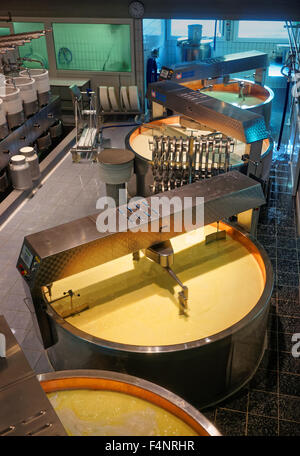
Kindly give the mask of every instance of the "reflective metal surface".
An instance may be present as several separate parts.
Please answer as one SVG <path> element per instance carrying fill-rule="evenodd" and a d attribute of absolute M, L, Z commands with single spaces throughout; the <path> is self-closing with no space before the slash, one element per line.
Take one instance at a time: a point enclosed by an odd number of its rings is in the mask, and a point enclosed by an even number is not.
<path fill-rule="evenodd" d="M 266 68 L 268 65 L 268 54 L 257 51 L 248 51 L 239 53 L 229 54 L 219 57 L 211 58 L 196 62 L 184 64 L 179 64 L 172 68 L 174 72 L 171 78 L 180 82 L 184 82 L 199 79 L 217 78 L 222 76 L 254 69 Z"/>
<path fill-rule="evenodd" d="M 21 349 L 6 322 L 3 316 L 0 316 L 0 333 L 5 334 L 7 347 L 6 354 L 6 358 L 0 358 L 0 436 L 43 435 L 67 435 L 40 385 L 36 378 L 36 375 L 30 367 Z"/>
<path fill-rule="evenodd" d="M 228 93 L 236 94 L 236 100 L 228 103 L 236 104 L 236 106 L 261 115 L 263 116 L 267 127 L 269 126 L 273 97 L 274 99 L 274 92 L 269 87 L 260 85 L 247 80 L 239 79 L 234 78 L 227 81 L 226 82 L 217 80 L 210 81 L 209 86 L 206 86 L 206 81 L 200 80 L 191 81 L 183 84 L 185 86 L 194 90 L 203 91 L 208 95 L 213 95 L 213 91 L 224 92 L 224 99 Z M 256 104 L 251 105 L 247 104 L 247 97 L 253 97 L 257 98 Z M 244 105 L 241 101 L 245 101 Z M 242 107 L 239 106 L 241 103 Z"/>
<path fill-rule="evenodd" d="M 196 149 L 196 166 L 194 169 L 192 162 L 191 175 L 195 174 L 196 180 L 200 177 L 212 177 L 211 169 L 207 169 L 206 163 L 203 163 L 202 169 L 197 165 L 197 161 L 203 156 L 202 149 L 203 143 L 201 140 L 201 154 L 198 142 L 200 137 L 197 130 L 205 132 L 205 126 L 191 121 L 187 122 L 188 119 L 182 116 L 177 115 L 156 120 L 142 125 L 135 128 L 129 132 L 125 140 L 126 147 L 135 153 L 135 179 L 129 183 L 129 193 L 132 195 L 148 196 L 155 192 L 155 186 L 152 160 L 144 157 L 146 150 L 141 152 L 140 146 L 135 146 L 135 140 L 140 135 L 145 135 L 149 137 L 149 141 L 150 147 L 155 134 L 164 134 L 162 137 L 165 143 L 163 149 L 169 143 L 170 153 L 174 147 L 170 142 L 176 145 L 179 144 L 179 151 L 187 151 L 190 138 L 193 138 Z M 246 174 L 248 170 L 253 173 L 258 171 L 261 173 L 257 176 L 267 183 L 269 175 L 272 160 L 273 148 L 273 139 L 270 137 L 263 141 L 263 145 L 259 153 L 259 160 L 257 157 L 259 147 L 255 147 L 255 161 L 258 160 L 261 164 L 259 168 L 251 163 L 242 160 L 242 155 L 240 163 L 234 164 L 230 162 L 229 170 L 239 170 Z M 222 158 L 217 165 L 215 162 L 216 173 L 227 170 L 226 164 L 223 159 L 224 154 L 219 155 L 220 150 L 216 150 L 215 158 Z M 166 170 L 164 168 L 159 175 L 160 192 L 165 189 L 165 183 L 163 179 Z M 179 177 L 189 179 L 191 170 L 187 167 L 186 173 L 182 173 Z M 167 182 L 169 188 L 176 185 L 171 175 Z M 181 126 L 176 131 L 177 136 L 176 139 L 170 135 L 176 133 L 172 129 L 173 125 Z M 208 129 L 204 141 L 209 141 L 210 133 Z M 216 138 L 224 136 L 221 134 L 216 134 Z M 186 129 L 185 125 L 190 129 L 189 133 Z M 217 142 L 215 142 L 216 149 L 218 149 Z M 245 154 L 248 146 L 245 145 Z M 153 133 L 149 136 L 148 133 L 152 131 Z M 259 143 L 254 143 L 254 146 L 259 145 Z M 156 140 L 161 139 L 157 135 Z M 253 154 L 253 149 L 251 159 L 253 161 Z M 210 151 L 210 159 L 213 155 Z M 161 166 L 155 169 L 159 170 Z M 171 163 L 171 167 L 175 165 Z M 182 166 L 178 168 L 181 170 Z"/>
<path fill-rule="evenodd" d="M 147 97 L 150 101 L 157 103 L 178 113 L 180 113 L 211 128 L 248 144 L 267 138 L 268 134 L 264 119 L 261 115 L 257 114 L 241 109 L 219 100 L 212 98 L 205 94 L 197 92 L 172 81 L 162 81 L 148 85 Z"/>
<path fill-rule="evenodd" d="M 74 389 L 71 385 L 72 381 L 78 385 L 78 389 L 83 388 L 88 388 L 88 384 L 85 380 L 99 380 L 99 389 L 105 389 L 101 386 L 101 382 L 108 380 L 108 387 L 113 385 L 114 390 L 123 391 L 122 384 L 129 385 L 129 390 L 126 394 L 132 394 L 137 395 L 143 399 L 152 401 L 167 410 L 172 408 L 172 412 L 182 419 L 187 415 L 197 423 L 197 429 L 200 435 L 204 435 L 217 436 L 221 435 L 212 423 L 202 414 L 196 409 L 184 400 L 166 389 L 143 379 L 120 373 L 100 370 L 74 370 L 57 372 L 38 375 L 38 379 L 46 391 L 54 391 L 64 389 Z M 145 399 L 146 392 L 151 392 Z M 80 386 L 80 380 L 82 380 L 82 384 L 86 386 Z M 95 382 L 93 382 L 94 387 L 95 389 Z M 176 406 L 175 410 L 172 406 Z"/>
<path fill-rule="evenodd" d="M 129 226 L 126 231 L 114 232 L 99 232 L 96 225 L 98 214 L 86 217 L 33 234 L 26 236 L 24 242 L 29 249 L 38 259 L 31 269 L 24 277 L 33 289 L 53 281 L 90 268 L 122 256 L 151 246 L 180 234 L 174 231 L 174 220 L 176 212 L 171 205 L 169 211 L 170 217 L 163 212 L 161 205 L 157 216 L 151 212 L 151 198 L 144 199 L 149 206 L 148 212 L 151 216 L 143 221 L 149 228 L 148 232 L 137 232 L 131 231 Z M 182 200 L 186 197 L 190 197 L 192 201 L 193 220 L 195 220 L 195 213 L 198 203 L 196 197 L 204 197 L 204 225 L 208 224 L 261 205 L 266 202 L 260 184 L 252 179 L 236 171 L 232 171 L 225 174 L 216 176 L 206 181 L 199 181 L 160 195 L 170 199 L 175 196 Z M 150 231 L 150 224 L 153 217 L 159 219 L 159 226 L 163 227 L 165 223 L 169 223 L 169 232 L 162 231 L 158 232 Z M 118 219 L 118 209 L 112 209 Z"/>

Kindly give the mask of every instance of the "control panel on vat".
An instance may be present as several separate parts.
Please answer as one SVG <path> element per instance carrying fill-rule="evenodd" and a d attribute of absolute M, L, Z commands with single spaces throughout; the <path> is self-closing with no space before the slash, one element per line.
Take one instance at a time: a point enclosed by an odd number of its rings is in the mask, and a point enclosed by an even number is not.
<path fill-rule="evenodd" d="M 28 247 L 24 241 L 21 251 L 17 264 L 17 269 L 18 269 L 20 273 L 27 282 L 31 281 L 35 273 L 38 268 L 40 263 L 40 259 L 31 248 Z"/>

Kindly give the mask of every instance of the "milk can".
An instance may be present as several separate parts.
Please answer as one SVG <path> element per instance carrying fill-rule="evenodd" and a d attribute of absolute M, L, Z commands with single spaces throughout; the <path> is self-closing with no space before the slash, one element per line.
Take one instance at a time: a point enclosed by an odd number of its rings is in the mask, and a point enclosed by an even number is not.
<path fill-rule="evenodd" d="M 10 173 L 13 187 L 18 190 L 27 190 L 32 188 L 32 180 L 31 176 L 30 167 L 25 158 L 24 155 L 15 155 L 11 158 L 9 167 L 10 169 Z"/>
<path fill-rule="evenodd" d="M 19 150 L 20 154 L 24 156 L 30 168 L 31 176 L 32 180 L 37 180 L 40 178 L 41 172 L 40 174 L 39 160 L 34 148 L 30 146 L 25 146 L 27 147 L 24 147 Z"/>

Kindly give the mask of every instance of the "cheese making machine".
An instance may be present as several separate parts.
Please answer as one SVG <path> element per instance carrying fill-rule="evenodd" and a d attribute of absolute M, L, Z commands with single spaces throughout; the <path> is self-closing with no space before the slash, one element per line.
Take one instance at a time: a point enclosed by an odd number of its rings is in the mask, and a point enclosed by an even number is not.
<path fill-rule="evenodd" d="M 266 254 L 254 239 L 222 222 L 234 214 L 258 207 L 266 202 L 259 183 L 237 171 L 231 171 L 156 195 L 170 201 L 176 196 L 183 203 L 186 197 L 190 198 L 189 213 L 194 224 L 180 229 L 176 229 L 176 216 L 185 214 L 187 210 L 170 205 L 166 211 L 162 206 L 154 211 L 153 196 L 136 202 L 126 209 L 112 208 L 110 214 L 117 218 L 116 228 L 98 232 L 98 214 L 90 216 L 25 237 L 17 264 L 17 268 L 24 280 L 27 299 L 36 327 L 55 369 L 102 368 L 140 376 L 169 388 L 183 397 L 197 403 L 202 407 L 217 402 L 238 389 L 253 375 L 264 352 L 267 318 L 273 283 L 272 268 Z M 251 285 L 254 290 L 261 288 L 254 301 L 252 310 L 240 320 L 223 331 L 217 331 L 209 337 L 196 336 L 196 340 L 174 344 L 143 344 L 119 343 L 107 338 L 90 334 L 88 328 L 79 329 L 72 318 L 85 318 L 97 309 L 93 306 L 104 300 L 106 294 L 112 292 L 115 296 L 108 298 L 108 307 L 112 302 L 112 318 L 115 311 L 128 308 L 126 315 L 133 319 L 124 325 L 133 336 L 132 323 L 141 320 L 141 324 L 148 324 L 148 319 L 142 316 L 140 307 L 132 314 L 129 308 L 136 298 L 125 305 L 124 297 L 141 290 L 142 302 L 147 295 L 134 275 L 141 271 L 141 280 L 148 279 L 151 287 L 152 280 L 143 269 L 153 265 L 159 269 L 158 278 L 166 273 L 166 285 L 161 285 L 159 295 L 154 295 L 146 310 L 150 311 L 161 293 L 173 296 L 173 287 L 179 287 L 178 300 L 171 298 L 171 310 L 175 324 L 185 325 L 184 320 L 193 322 L 192 307 L 198 304 L 188 297 L 187 279 L 182 279 L 182 271 L 175 270 L 181 257 L 172 251 L 172 243 L 184 233 L 194 232 L 202 252 L 196 255 L 195 264 L 201 259 L 208 268 L 207 272 L 219 270 L 208 262 L 221 256 L 222 249 L 229 254 L 228 268 L 250 256 L 250 262 L 257 270 L 257 277 Z M 204 243 L 196 228 L 195 219 L 199 204 L 198 197 L 203 197 L 204 221 L 205 226 L 218 222 Z M 118 271 L 118 265 L 125 261 L 129 261 L 131 271 Z M 91 280 L 95 282 L 92 286 L 94 305 L 86 295 Z M 137 214 L 144 229 L 129 225 Z M 123 326 L 117 315 L 112 321 L 112 326 L 116 323 L 118 334 Z M 226 237 L 236 241 L 239 245 L 237 255 Z M 128 228 L 121 228 L 120 213 L 128 220 Z M 104 274 L 96 268 L 107 266 L 108 270 Z M 153 221 L 158 223 L 158 230 L 151 230 Z M 219 253 L 214 254 L 209 250 L 213 244 Z M 121 300 L 117 307 L 113 303 L 114 297 Z M 160 324 L 165 319 L 155 318 L 155 324 Z M 168 330 L 159 329 L 159 333 L 167 334 Z M 203 289 L 204 296 L 210 290 Z M 221 260 L 220 267 L 227 261 Z M 230 279 L 236 275 L 231 272 Z M 196 295 L 201 294 L 201 287 Z M 175 333 L 180 336 L 181 330 Z"/>
<path fill-rule="evenodd" d="M 160 80 L 173 80 L 184 86 L 196 91 L 207 94 L 222 101 L 226 102 L 243 109 L 263 115 L 267 126 L 269 125 L 271 112 L 272 102 L 274 95 L 273 91 L 265 85 L 266 73 L 268 65 L 268 55 L 264 53 L 256 51 L 245 52 L 230 54 L 183 65 L 177 65 L 173 68 L 162 68 L 160 75 Z M 254 70 L 253 76 L 254 82 L 247 78 L 253 74 L 245 76 L 246 79 L 231 78 L 231 74 L 242 73 L 250 70 Z"/>

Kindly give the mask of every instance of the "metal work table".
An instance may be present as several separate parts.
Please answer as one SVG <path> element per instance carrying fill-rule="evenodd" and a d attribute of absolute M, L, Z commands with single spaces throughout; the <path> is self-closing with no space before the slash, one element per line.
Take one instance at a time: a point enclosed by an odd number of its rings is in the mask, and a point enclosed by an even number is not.
<path fill-rule="evenodd" d="M 4 334 L 6 339 L 6 358 L 0 358 L 0 436 L 28 436 L 39 435 L 43 436 L 66 435 L 65 431 L 39 383 L 34 372 L 30 367 L 22 351 L 3 316 L 0 316 L 0 333 Z"/>

